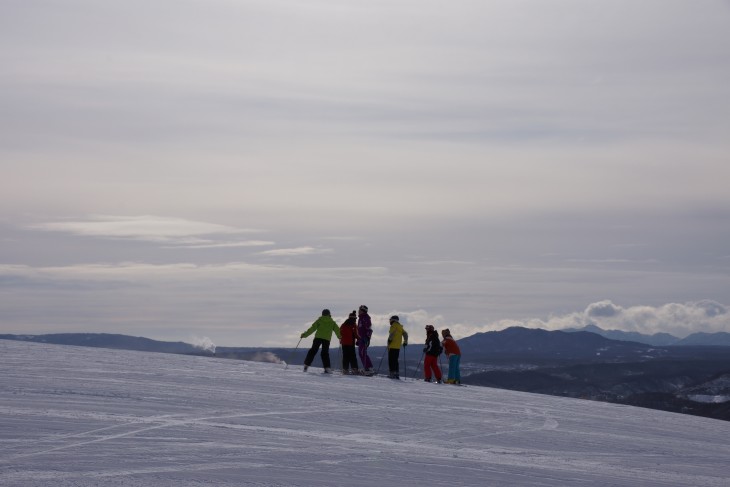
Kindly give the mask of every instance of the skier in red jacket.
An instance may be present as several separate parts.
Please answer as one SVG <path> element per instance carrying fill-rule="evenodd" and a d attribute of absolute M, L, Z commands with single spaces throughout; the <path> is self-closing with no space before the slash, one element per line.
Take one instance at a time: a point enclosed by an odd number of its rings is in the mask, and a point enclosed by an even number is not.
<path fill-rule="evenodd" d="M 348 319 L 340 326 L 340 333 L 341 337 L 340 341 L 342 348 L 342 374 L 359 374 L 358 366 L 355 348 L 355 344 L 359 337 L 356 322 L 356 312 L 352 311 L 349 315 Z"/>

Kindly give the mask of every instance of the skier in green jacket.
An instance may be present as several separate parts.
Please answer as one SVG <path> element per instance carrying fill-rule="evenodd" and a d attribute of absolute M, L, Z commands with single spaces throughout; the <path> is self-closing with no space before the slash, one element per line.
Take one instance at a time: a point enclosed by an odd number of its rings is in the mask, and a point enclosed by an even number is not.
<path fill-rule="evenodd" d="M 331 373 L 331 366 L 329 354 L 329 347 L 333 331 L 339 340 L 341 337 L 339 327 L 336 322 L 332 319 L 329 309 L 324 309 L 321 316 L 314 322 L 308 330 L 301 334 L 302 339 L 316 332 L 312 345 L 305 358 L 303 370 L 306 372 L 308 368 L 311 364 L 321 345 L 322 348 L 321 353 L 321 357 L 324 369 L 324 373 Z"/>

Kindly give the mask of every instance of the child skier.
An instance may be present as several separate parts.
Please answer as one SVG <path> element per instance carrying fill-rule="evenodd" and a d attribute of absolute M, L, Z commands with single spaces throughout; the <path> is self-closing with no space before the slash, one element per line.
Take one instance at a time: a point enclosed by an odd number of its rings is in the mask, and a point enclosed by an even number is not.
<path fill-rule="evenodd" d="M 342 347 L 342 370 L 343 374 L 359 374 L 358 366 L 355 349 L 355 344 L 358 337 L 358 331 L 356 325 L 356 312 L 352 311 L 347 319 L 340 327 L 340 332 L 341 338 L 340 342 Z"/>
<path fill-rule="evenodd" d="M 370 340 L 372 333 L 371 319 L 368 313 L 368 307 L 364 305 L 361 305 L 358 310 L 358 323 L 357 327 L 358 337 L 357 343 L 358 349 L 358 353 L 365 375 L 373 375 L 375 371 L 367 350 L 370 344 Z"/>
<path fill-rule="evenodd" d="M 442 349 L 438 334 L 433 325 L 428 325 L 425 327 L 427 335 L 424 349 L 423 350 L 425 355 L 424 362 L 424 379 L 427 383 L 432 381 L 432 375 L 434 375 L 437 383 L 442 383 L 442 374 L 438 362 L 438 358 L 442 351 Z"/>
<path fill-rule="evenodd" d="M 408 335 L 401 324 L 399 322 L 399 317 L 395 315 L 390 318 L 390 326 L 388 340 L 387 339 L 388 348 L 389 378 L 399 379 L 399 356 L 401 346 L 406 347 L 408 342 Z"/>
<path fill-rule="evenodd" d="M 304 338 L 316 331 L 312 345 L 305 358 L 303 370 L 306 372 L 308 368 L 311 364 L 321 345 L 322 348 L 321 353 L 321 357 L 324 369 L 324 373 L 331 373 L 331 366 L 329 354 L 329 347 L 333 331 L 338 338 L 341 338 L 339 328 L 336 323 L 331 317 L 331 312 L 327 309 L 322 310 L 322 316 L 315 321 L 308 330 L 301 334 L 300 338 Z"/>
<path fill-rule="evenodd" d="M 451 335 L 449 328 L 442 331 L 443 340 L 442 344 L 446 355 L 449 360 L 449 366 L 447 383 L 454 384 L 460 384 L 460 360 L 461 354 L 458 345 Z"/>

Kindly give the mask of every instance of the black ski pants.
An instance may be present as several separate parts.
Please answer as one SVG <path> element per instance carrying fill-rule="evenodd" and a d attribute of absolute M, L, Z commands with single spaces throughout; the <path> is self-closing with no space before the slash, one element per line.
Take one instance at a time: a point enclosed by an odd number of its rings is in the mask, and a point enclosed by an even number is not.
<path fill-rule="evenodd" d="M 353 370 L 358 370 L 358 363 L 357 361 L 355 345 L 342 345 L 342 368 L 344 372 L 351 368 Z"/>
<path fill-rule="evenodd" d="M 399 376 L 399 359 L 400 349 L 396 349 L 388 348 L 388 356 L 389 370 L 391 375 Z"/>
<path fill-rule="evenodd" d="M 306 356 L 304 363 L 306 366 L 310 366 L 321 345 L 321 357 L 324 368 L 330 368 L 331 366 L 329 353 L 329 349 L 330 341 L 319 338 L 314 338 L 312 345 Z"/>

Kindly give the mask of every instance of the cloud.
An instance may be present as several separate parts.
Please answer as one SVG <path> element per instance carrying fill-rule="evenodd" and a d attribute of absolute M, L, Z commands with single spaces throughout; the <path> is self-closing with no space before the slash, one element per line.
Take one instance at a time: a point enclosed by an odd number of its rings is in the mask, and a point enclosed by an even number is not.
<path fill-rule="evenodd" d="M 158 264 L 151 264 L 136 262 L 123 262 L 111 264 L 84 264 L 61 266 L 49 266 L 37 267 L 22 265 L 0 265 L 0 276 L 7 277 L 18 277 L 26 279 L 30 282 L 41 283 L 52 281 L 69 283 L 74 281 L 123 282 L 148 282 L 160 280 L 176 280 L 183 277 L 189 278 L 196 275 L 210 274 L 223 269 L 231 269 L 231 266 L 202 266 L 190 263 Z M 240 270 L 244 269 L 243 264 L 237 263 L 233 268 Z"/>
<path fill-rule="evenodd" d="M 658 306 L 633 306 L 625 308 L 615 304 L 609 300 L 602 300 L 588 305 L 584 311 L 555 316 L 546 319 L 532 318 L 520 320 L 501 320 L 479 328 L 479 332 L 503 329 L 512 326 L 558 330 L 569 328 L 581 328 L 591 324 L 607 330 L 620 330 L 651 335 L 657 333 L 669 333 L 681 338 L 696 332 L 730 332 L 730 316 L 727 306 L 712 300 L 702 300 L 683 303 L 669 303 Z"/>
<path fill-rule="evenodd" d="M 610 301 L 604 301 L 590 304 L 586 309 L 585 314 L 590 317 L 612 317 L 617 315 L 621 310 L 621 308 L 616 306 Z"/>
<path fill-rule="evenodd" d="M 332 252 L 332 249 L 320 249 L 308 246 L 304 246 L 302 247 L 279 249 L 264 251 L 259 253 L 260 255 L 273 256 L 298 256 L 318 254 Z"/>
<path fill-rule="evenodd" d="M 273 276 L 284 280 L 298 278 L 320 279 L 324 281 L 333 280 L 341 276 L 347 278 L 354 276 L 375 278 L 384 274 L 386 269 L 379 267 L 305 267 L 280 265 L 255 264 L 244 262 L 233 262 L 221 264 L 198 264 L 185 262 L 166 264 L 153 264 L 141 262 L 121 262 L 110 264 L 80 264 L 76 265 L 36 267 L 12 264 L 0 264 L 0 278 L 22 278 L 37 282 L 52 280 L 63 282 L 72 282 L 78 280 L 143 282 L 150 283 L 159 281 L 168 282 L 190 282 L 200 284 L 204 281 L 225 279 L 229 281 L 239 279 L 245 280 L 251 277 Z M 276 279 L 275 285 L 280 286 L 280 282 Z"/>
<path fill-rule="evenodd" d="M 167 244 L 164 248 L 185 248 L 192 249 L 259 246 L 273 245 L 274 242 L 258 240 L 218 241 L 200 236 L 231 235 L 262 232 L 257 229 L 245 229 L 223 225 L 177 218 L 149 215 L 129 216 L 93 215 L 84 220 L 47 222 L 29 225 L 29 229 L 44 231 L 65 233 L 85 237 L 143 241 Z"/>
<path fill-rule="evenodd" d="M 272 241 L 252 240 L 239 241 L 219 242 L 215 242 L 211 240 L 197 239 L 190 239 L 188 240 L 176 242 L 176 245 L 165 246 L 164 248 L 200 249 L 212 249 L 216 248 L 220 249 L 225 248 L 250 247 L 268 246 L 276 244 Z"/>
<path fill-rule="evenodd" d="M 206 234 L 224 234 L 239 233 L 253 230 L 244 230 L 222 225 L 188 220 L 180 218 L 163 217 L 150 215 L 133 216 L 92 215 L 87 220 L 43 223 L 30 226 L 34 229 L 65 232 L 83 236 L 152 239 L 164 239 L 172 237 L 181 237 Z"/>

